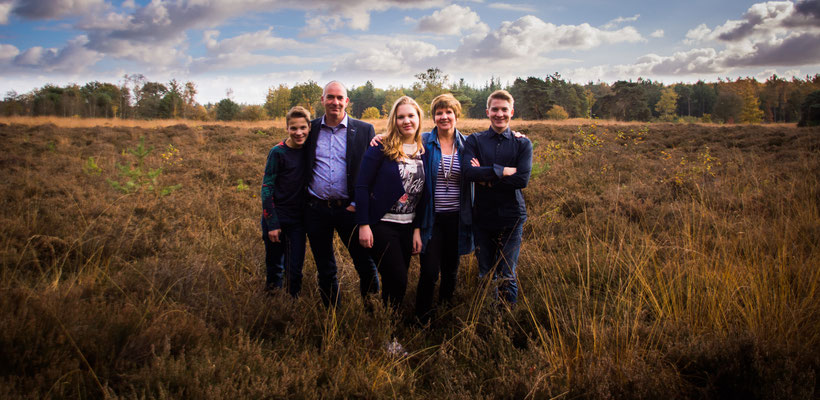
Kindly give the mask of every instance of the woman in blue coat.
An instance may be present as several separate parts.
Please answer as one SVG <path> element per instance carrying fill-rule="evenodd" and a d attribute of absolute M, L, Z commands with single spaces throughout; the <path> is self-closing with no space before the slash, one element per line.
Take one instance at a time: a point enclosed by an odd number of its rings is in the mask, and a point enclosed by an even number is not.
<path fill-rule="evenodd" d="M 451 301 L 456 285 L 460 255 L 468 254 L 473 251 L 473 244 L 471 226 L 471 205 L 473 184 L 461 178 L 459 154 L 462 154 L 465 137 L 455 126 L 461 113 L 461 105 L 455 97 L 448 93 L 436 97 L 431 104 L 431 112 L 436 125 L 433 131 L 422 134 L 422 142 L 427 155 L 424 167 L 427 177 L 425 181 L 426 191 L 430 193 L 421 224 L 421 237 L 424 249 L 420 257 L 420 273 L 416 301 L 416 315 L 420 322 L 427 323 L 434 315 L 433 298 L 436 281 L 441 277 L 439 288 L 439 302 Z"/>
<path fill-rule="evenodd" d="M 359 241 L 363 247 L 371 249 L 371 254 L 377 265 L 382 284 L 382 298 L 385 304 L 397 309 L 401 304 L 406 290 L 408 270 L 411 256 L 420 252 L 422 248 L 420 222 L 427 202 L 425 197 L 424 148 L 421 141 L 421 109 L 411 97 L 403 96 L 395 102 L 389 114 L 387 132 L 382 145 L 368 148 L 363 157 L 355 187 L 356 221 L 359 226 Z"/>

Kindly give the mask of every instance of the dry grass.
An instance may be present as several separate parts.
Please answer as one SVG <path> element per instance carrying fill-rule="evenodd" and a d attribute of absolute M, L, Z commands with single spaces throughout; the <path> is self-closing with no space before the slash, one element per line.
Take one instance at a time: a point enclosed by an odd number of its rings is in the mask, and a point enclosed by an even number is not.
<path fill-rule="evenodd" d="M 427 330 L 407 325 L 380 310 L 366 314 L 356 293 L 357 279 L 349 260 L 343 256 L 340 274 L 345 303 L 332 313 L 319 306 L 312 258 L 308 255 L 304 296 L 295 302 L 284 296 L 263 296 L 263 251 L 258 224 L 258 186 L 267 150 L 285 135 L 280 125 L 171 124 L 159 126 L 94 124 L 67 128 L 71 120 L 42 123 L 0 125 L 0 205 L 0 355 L 0 398 L 170 397 L 175 398 L 554 398 L 817 398 L 820 352 L 820 130 L 777 126 L 633 125 L 592 121 L 514 124 L 535 142 L 535 170 L 526 195 L 529 213 L 520 259 L 521 301 L 514 311 L 499 311 L 476 277 L 475 260 L 464 256 L 456 299 Z M 115 191 L 105 179 L 120 179 L 114 166 L 134 159 L 122 150 L 136 146 L 142 136 L 155 150 L 144 159 L 148 167 L 164 166 L 158 186 L 183 185 L 167 197 L 146 190 L 125 194 Z M 390 357 L 384 346 L 395 337 L 410 351 L 406 357 Z M 466 133 L 485 128 L 486 121 L 459 121 Z M 169 144 L 180 150 L 177 157 L 163 158 Z M 409 289 L 406 313 L 416 293 Z M 92 156 L 100 172 L 86 165 Z"/>

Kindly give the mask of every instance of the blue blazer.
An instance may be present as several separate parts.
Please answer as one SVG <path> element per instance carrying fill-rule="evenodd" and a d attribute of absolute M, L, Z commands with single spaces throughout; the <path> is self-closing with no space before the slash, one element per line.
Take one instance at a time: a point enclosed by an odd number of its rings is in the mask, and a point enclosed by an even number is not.
<path fill-rule="evenodd" d="M 354 185 L 360 166 L 363 155 L 375 133 L 373 125 L 353 118 L 348 115 L 348 123 L 346 141 L 347 191 L 352 201 L 354 194 Z M 308 174 L 307 172 L 306 184 L 312 182 L 317 142 L 322 120 L 321 116 L 311 121 L 311 128 L 305 143 L 306 149 L 305 158 Z"/>
<path fill-rule="evenodd" d="M 378 222 L 405 193 L 403 183 L 399 173 L 398 163 L 385 157 L 382 144 L 368 148 L 364 154 L 355 187 L 356 215 L 356 224 L 361 225 L 367 225 Z M 425 211 L 429 195 L 425 184 L 419 203 L 416 208 L 413 226 L 418 228 Z M 422 162 L 426 163 L 427 151 L 422 156 Z M 429 179 L 425 174 L 425 180 Z"/>

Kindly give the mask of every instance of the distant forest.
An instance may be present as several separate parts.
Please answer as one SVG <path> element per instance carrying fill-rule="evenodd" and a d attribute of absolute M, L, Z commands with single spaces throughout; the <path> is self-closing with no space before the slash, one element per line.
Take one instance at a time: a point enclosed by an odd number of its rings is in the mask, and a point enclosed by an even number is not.
<path fill-rule="evenodd" d="M 763 83 L 754 78 L 720 79 L 716 82 L 677 83 L 669 85 L 646 79 L 624 80 L 613 83 L 592 82 L 582 85 L 565 80 L 557 73 L 540 77 L 518 78 L 511 85 L 503 86 L 498 78 L 492 78 L 482 86 L 474 87 L 461 80 L 453 82 L 437 67 L 415 75 L 416 81 L 409 87 L 376 88 L 371 81 L 361 86 L 348 88 L 348 94 L 351 101 L 348 111 L 352 116 L 362 118 L 383 118 L 395 99 L 403 95 L 412 96 L 426 109 L 437 94 L 450 92 L 461 102 L 465 118 L 484 118 L 486 97 L 494 90 L 504 88 L 515 97 L 515 117 L 529 120 L 579 118 L 593 118 L 638 121 L 754 123 L 795 122 L 820 111 L 820 74 L 789 80 L 773 75 Z M 231 99 L 230 88 L 226 97 L 217 103 L 199 104 L 196 100 L 197 89 L 195 83 L 172 81 L 165 83 L 148 81 L 142 74 L 126 75 L 118 84 L 93 82 L 81 86 L 74 84 L 62 87 L 49 84 L 25 94 L 9 91 L 0 103 L 0 115 L 149 119 L 180 118 L 202 120 L 262 120 L 281 117 L 294 105 L 304 105 L 316 115 L 322 113 L 320 85 L 312 81 L 297 84 L 292 87 L 282 84 L 270 87 L 262 105 L 238 104 Z"/>

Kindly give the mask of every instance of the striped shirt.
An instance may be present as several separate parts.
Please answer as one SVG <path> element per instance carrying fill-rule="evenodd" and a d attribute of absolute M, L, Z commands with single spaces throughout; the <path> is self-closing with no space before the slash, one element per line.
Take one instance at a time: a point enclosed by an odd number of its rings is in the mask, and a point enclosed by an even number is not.
<path fill-rule="evenodd" d="M 442 159 L 439 165 L 434 195 L 435 212 L 448 212 L 459 211 L 461 173 L 458 153 L 457 151 L 452 155 L 442 154 Z"/>

